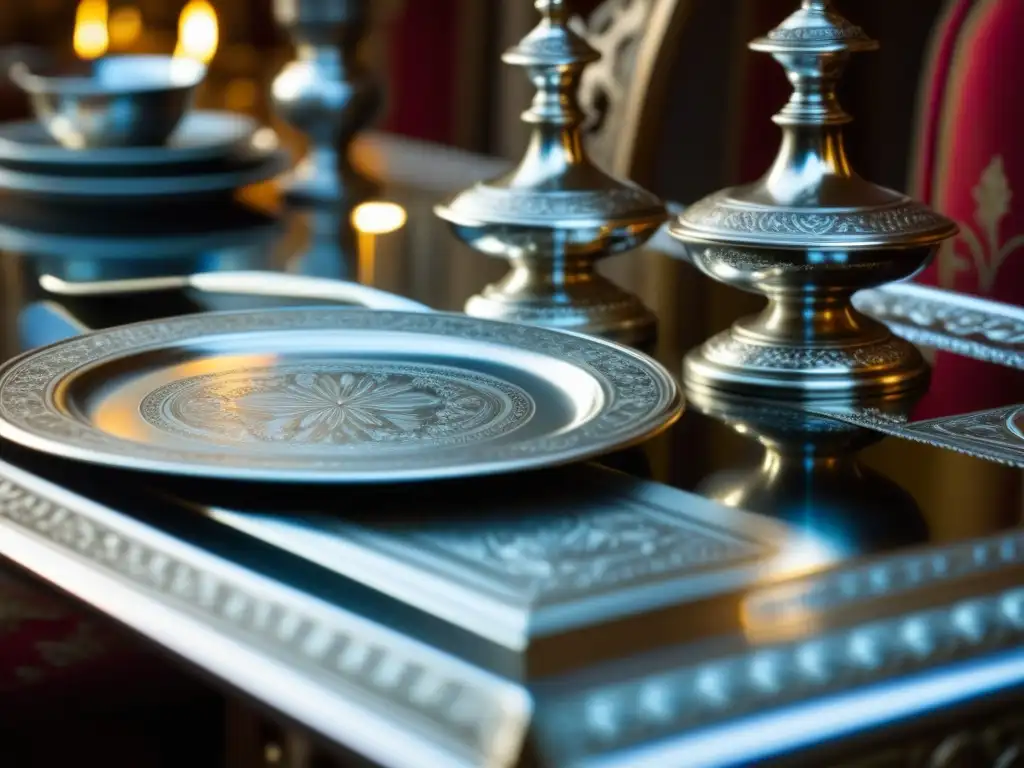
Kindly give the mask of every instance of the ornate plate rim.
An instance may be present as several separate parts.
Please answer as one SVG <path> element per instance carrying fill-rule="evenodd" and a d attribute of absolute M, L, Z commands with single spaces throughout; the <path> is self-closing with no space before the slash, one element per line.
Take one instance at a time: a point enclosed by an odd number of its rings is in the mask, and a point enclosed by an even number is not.
<path fill-rule="evenodd" d="M 284 483 L 341 484 L 424 481 L 509 473 L 582 461 L 636 445 L 664 431 L 680 417 L 683 407 L 681 389 L 666 368 L 642 353 L 613 342 L 586 335 L 526 325 L 485 320 L 454 313 L 425 313 L 329 307 L 321 308 L 283 308 L 203 313 L 120 326 L 80 336 L 24 353 L 0 366 L 0 437 L 50 455 L 98 465 L 169 475 L 221 480 Z M 346 470 L 323 461 L 306 468 L 273 469 L 273 461 L 255 460 L 251 452 L 231 458 L 230 453 L 198 452 L 139 443 L 108 434 L 61 409 L 54 391 L 72 376 L 114 359 L 204 337 L 247 333 L 315 330 L 363 329 L 460 338 L 508 347 L 560 359 L 595 376 L 608 396 L 606 405 L 585 422 L 563 434 L 577 437 L 575 443 L 551 447 L 551 434 L 474 451 L 483 458 L 468 463 L 463 452 L 447 465 L 424 462 L 411 466 Z M 654 393 L 649 404 L 640 403 L 635 414 L 624 413 L 638 373 L 648 378 L 644 385 Z M 58 434 L 61 427 L 79 435 Z M 35 419 L 47 422 L 45 427 L 32 424 Z"/>

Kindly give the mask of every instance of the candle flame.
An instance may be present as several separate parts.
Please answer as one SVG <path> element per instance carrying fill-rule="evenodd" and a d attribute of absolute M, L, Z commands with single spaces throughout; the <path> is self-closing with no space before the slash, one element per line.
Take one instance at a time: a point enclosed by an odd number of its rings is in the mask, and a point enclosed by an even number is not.
<path fill-rule="evenodd" d="M 108 23 L 108 7 L 107 0 L 81 0 L 77 8 L 73 38 L 73 47 L 76 55 L 83 59 L 91 60 L 103 56 L 107 51 L 109 46 Z"/>
<path fill-rule="evenodd" d="M 218 20 L 215 10 L 207 0 L 190 0 L 183 9 L 179 17 L 179 25 L 178 42 L 173 56 L 192 58 L 208 64 L 217 52 L 219 40 Z"/>
<path fill-rule="evenodd" d="M 113 48 L 126 49 L 136 42 L 142 33 L 143 21 L 141 11 L 137 6 L 123 6 L 115 9 L 110 15 L 109 22 L 109 31 L 110 43 Z"/>

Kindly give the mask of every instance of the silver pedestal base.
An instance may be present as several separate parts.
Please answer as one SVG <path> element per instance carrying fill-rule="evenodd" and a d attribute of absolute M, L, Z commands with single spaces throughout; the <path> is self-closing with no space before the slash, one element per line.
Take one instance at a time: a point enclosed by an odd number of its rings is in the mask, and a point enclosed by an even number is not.
<path fill-rule="evenodd" d="M 466 314 L 482 318 L 535 325 L 566 331 L 585 333 L 636 347 L 647 347 L 655 340 L 657 329 L 656 318 L 641 300 L 600 277 L 591 284 L 586 296 L 549 295 L 541 296 L 513 292 L 500 283 L 488 286 L 481 293 L 470 298 L 465 307 Z"/>
<path fill-rule="evenodd" d="M 862 397 L 912 392 L 927 388 L 931 370 L 915 345 L 891 334 L 876 341 L 826 346 L 796 346 L 749 339 L 734 328 L 715 336 L 690 353 L 684 361 L 683 376 L 688 387 L 774 398 L 813 400 L 858 399 Z"/>

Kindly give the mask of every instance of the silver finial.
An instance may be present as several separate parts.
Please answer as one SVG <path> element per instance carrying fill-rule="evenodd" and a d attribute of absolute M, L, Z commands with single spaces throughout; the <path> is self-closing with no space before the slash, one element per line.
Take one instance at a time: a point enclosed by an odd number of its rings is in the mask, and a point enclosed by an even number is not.
<path fill-rule="evenodd" d="M 688 208 L 671 227 L 672 235 L 683 242 L 693 263 L 716 280 L 767 296 L 769 303 L 763 314 L 738 321 L 731 330 L 712 339 L 687 358 L 685 375 L 689 386 L 810 399 L 831 398 L 912 390 L 927 381 L 928 369 L 918 350 L 854 309 L 849 300 L 856 291 L 913 276 L 931 260 L 941 243 L 957 233 L 956 224 L 900 193 L 871 184 L 855 173 L 845 153 L 843 128 L 851 119 L 839 105 L 835 89 L 852 52 L 875 50 L 878 44 L 824 3 L 804 0 L 799 9 L 768 35 L 753 42 L 750 48 L 771 54 L 786 69 L 794 94 L 774 120 L 784 129 L 782 143 L 771 169 L 757 182 L 717 193 Z"/>
<path fill-rule="evenodd" d="M 531 0 L 542 17 L 539 24 L 503 56 L 504 62 L 524 69 L 536 87 L 536 96 L 521 117 L 533 130 L 525 155 L 515 169 L 502 177 L 475 185 L 437 208 L 437 215 L 450 223 L 457 237 L 482 253 L 510 260 L 511 273 L 470 300 L 465 309 L 469 314 L 597 334 L 640 345 L 654 336 L 654 318 L 640 301 L 595 272 L 597 260 L 638 246 L 651 237 L 666 217 L 663 204 L 653 195 L 631 183 L 614 179 L 595 167 L 585 150 L 581 127 L 585 117 L 577 98 L 580 76 L 586 66 L 601 56 L 569 26 L 569 15 L 564 0 Z"/>

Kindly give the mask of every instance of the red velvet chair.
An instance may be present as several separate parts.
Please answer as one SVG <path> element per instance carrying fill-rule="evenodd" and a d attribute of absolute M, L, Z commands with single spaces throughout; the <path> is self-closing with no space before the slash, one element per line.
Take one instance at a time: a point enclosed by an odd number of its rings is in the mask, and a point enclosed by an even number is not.
<path fill-rule="evenodd" d="M 943 249 L 933 265 L 918 279 L 924 283 L 1017 305 L 1024 303 L 1024 98 L 1020 98 L 1024 68 L 1024 3 L 1019 0 L 950 0 L 934 34 L 932 49 L 923 73 L 918 152 L 912 183 L 916 195 L 959 223 L 963 233 Z M 1003 371 L 951 355 L 941 354 L 936 357 L 932 404 L 935 410 L 978 410 L 1024 399 L 1018 372 Z"/>

